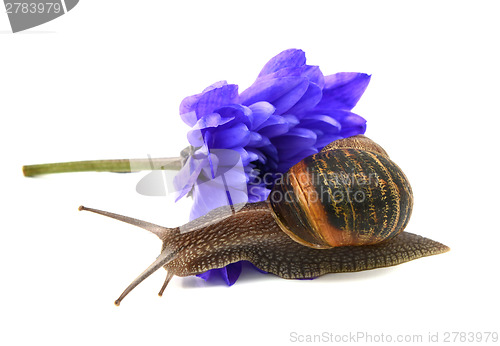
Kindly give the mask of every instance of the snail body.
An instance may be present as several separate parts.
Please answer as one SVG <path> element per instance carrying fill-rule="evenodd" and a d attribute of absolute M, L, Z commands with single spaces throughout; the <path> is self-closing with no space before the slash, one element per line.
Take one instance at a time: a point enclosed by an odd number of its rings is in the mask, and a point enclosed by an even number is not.
<path fill-rule="evenodd" d="M 447 246 L 429 239 L 403 231 L 409 220 L 413 203 L 413 197 L 408 181 L 402 172 L 388 157 L 382 148 L 364 136 L 357 136 L 333 142 L 320 152 L 305 159 L 290 169 L 280 182 L 276 184 L 267 201 L 248 204 L 228 217 L 221 207 L 187 224 L 195 231 L 181 232 L 179 228 L 167 228 L 121 215 L 84 207 L 79 210 L 87 210 L 142 227 L 157 235 L 163 243 L 161 254 L 122 294 L 114 304 L 119 305 L 122 299 L 141 282 L 160 267 L 165 267 L 167 275 L 161 294 L 173 276 L 188 276 L 198 274 L 244 260 L 248 261 L 260 269 L 286 279 L 301 279 L 314 278 L 328 273 L 353 272 L 396 265 L 421 257 L 442 253 L 450 250 Z M 357 197 L 348 193 L 353 186 L 359 193 Z"/>

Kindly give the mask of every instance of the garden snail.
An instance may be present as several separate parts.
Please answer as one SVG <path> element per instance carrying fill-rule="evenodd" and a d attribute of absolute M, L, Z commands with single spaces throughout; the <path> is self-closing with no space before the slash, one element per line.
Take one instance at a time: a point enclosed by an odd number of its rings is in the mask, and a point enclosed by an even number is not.
<path fill-rule="evenodd" d="M 133 281 L 115 302 L 118 306 L 122 299 L 141 282 L 162 266 L 167 270 L 167 276 L 159 295 L 161 295 L 172 277 L 195 275 L 245 259 L 262 270 L 284 278 L 293 279 L 313 278 L 327 273 L 352 272 L 396 265 L 407 261 L 448 251 L 448 247 L 432 240 L 403 231 L 409 220 L 412 211 L 413 199 L 411 188 L 404 174 L 380 146 L 364 136 L 356 136 L 332 142 L 319 153 L 306 158 L 291 168 L 280 182 L 276 184 L 267 201 L 248 204 L 228 218 L 217 209 L 189 223 L 197 230 L 181 234 L 179 228 L 167 228 L 128 217 L 81 206 L 79 210 L 87 210 L 141 227 L 157 235 L 164 242 L 160 255 L 140 276 Z"/>

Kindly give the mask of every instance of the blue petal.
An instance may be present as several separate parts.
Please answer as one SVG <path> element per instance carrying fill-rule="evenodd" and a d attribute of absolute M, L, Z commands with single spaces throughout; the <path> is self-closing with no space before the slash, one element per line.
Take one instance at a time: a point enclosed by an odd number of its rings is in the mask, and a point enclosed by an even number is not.
<path fill-rule="evenodd" d="M 259 146 L 263 139 L 262 135 L 256 132 L 252 132 L 254 131 L 250 132 L 250 137 L 249 141 L 248 146 L 252 147 Z"/>
<path fill-rule="evenodd" d="M 263 102 L 258 102 L 251 105 L 249 107 L 252 112 L 252 129 L 256 129 L 260 126 L 274 113 L 275 109 L 273 105 L 268 102 L 262 101 Z"/>
<path fill-rule="evenodd" d="M 225 124 L 231 121 L 234 117 L 228 117 L 222 118 L 220 114 L 216 113 L 212 113 L 204 116 L 200 118 L 192 128 L 192 130 L 201 129 L 199 130 L 204 129 L 210 127 L 217 127 L 221 125 Z"/>
<path fill-rule="evenodd" d="M 294 127 L 300 123 L 299 119 L 294 115 L 290 114 L 284 114 L 286 115 L 282 115 L 282 116 L 286 121 L 289 125 L 289 128 L 293 128 Z"/>
<path fill-rule="evenodd" d="M 253 148 L 247 150 L 248 153 L 252 153 L 252 156 L 255 155 L 258 157 L 250 162 L 257 161 L 258 161 L 264 164 L 266 163 L 267 159 L 265 155 L 260 150 Z"/>
<path fill-rule="evenodd" d="M 248 190 L 249 191 L 248 200 L 249 203 L 254 203 L 264 201 L 267 199 L 271 191 L 271 190 L 261 186 L 256 186 L 249 185 Z"/>
<path fill-rule="evenodd" d="M 284 77 L 269 79 L 266 78 L 258 80 L 251 86 L 240 94 L 240 103 L 247 106 L 255 103 L 259 101 L 266 101 L 272 103 L 274 106 L 274 101 L 285 95 L 292 90 L 305 81 L 307 81 L 307 79 L 303 77 Z"/>
<path fill-rule="evenodd" d="M 280 155 L 280 165 L 285 162 L 292 162 L 292 166 L 293 165 L 297 163 L 301 160 L 308 156 L 309 156 L 318 152 L 317 148 L 315 148 L 312 144 L 311 146 L 303 150 L 292 152 L 285 152 Z"/>
<path fill-rule="evenodd" d="M 195 95 L 189 96 L 183 99 L 183 101 L 181 102 L 179 110 L 181 115 L 190 112 L 195 111 L 196 106 L 200 99 L 203 95 L 204 93 L 213 89 L 219 88 L 223 87 L 227 85 L 227 81 L 220 81 L 211 85 L 203 90 L 203 92 Z"/>
<path fill-rule="evenodd" d="M 267 162 L 266 167 L 268 170 L 272 172 L 277 166 L 278 158 L 278 151 L 275 146 L 271 144 L 272 145 L 265 146 L 258 149 L 263 152 L 266 156 L 268 161 Z"/>
<path fill-rule="evenodd" d="M 279 98 L 271 102 L 276 107 L 275 114 L 283 114 L 291 108 L 303 97 L 307 90 L 310 83 L 305 77 L 300 83 L 292 89 Z"/>
<path fill-rule="evenodd" d="M 195 125 L 198 119 L 197 120 L 196 112 L 192 111 L 188 112 L 187 112 L 180 114 L 181 118 L 187 125 L 191 126 L 191 127 Z"/>
<path fill-rule="evenodd" d="M 278 173 L 279 172 L 284 172 L 288 171 L 291 167 L 310 155 L 316 154 L 319 151 L 315 148 L 307 148 L 307 149 L 294 154 L 289 156 L 281 161 L 280 162 L 277 168 Z"/>
<path fill-rule="evenodd" d="M 309 83 L 306 91 L 301 98 L 292 108 L 288 110 L 289 113 L 294 114 L 299 116 L 304 112 L 311 109 L 317 105 L 321 100 L 323 95 L 321 89 L 318 85 L 313 83 Z"/>
<path fill-rule="evenodd" d="M 291 77 L 301 77 L 308 78 L 304 76 L 304 75 L 307 70 L 307 65 L 299 67 L 289 67 L 283 68 L 273 73 L 257 78 L 256 82 L 258 81 L 269 80 L 278 78 Z"/>
<path fill-rule="evenodd" d="M 242 122 L 249 127 L 251 126 L 252 118 L 252 112 L 250 108 L 242 105 L 236 104 L 232 104 L 230 105 L 226 105 L 217 109 L 216 108 L 216 112 L 222 116 L 222 117 L 232 119 L 234 123 L 238 123 Z"/>
<path fill-rule="evenodd" d="M 196 113 L 194 110 L 195 107 L 202 94 L 198 94 L 190 96 L 184 98 L 181 103 L 179 107 L 179 111 L 182 117 L 183 114 L 193 112 L 195 115 Z"/>
<path fill-rule="evenodd" d="M 350 112 L 349 113 L 346 117 L 341 120 L 342 126 L 343 127 L 348 126 L 346 127 L 359 126 L 365 124 L 366 124 L 366 120 L 362 117 L 354 113 Z"/>
<path fill-rule="evenodd" d="M 205 93 L 214 89 L 221 88 L 227 85 L 228 85 L 227 81 L 223 80 L 221 81 L 216 82 L 209 86 L 204 89 L 201 94 Z"/>
<path fill-rule="evenodd" d="M 363 73 L 351 73 L 343 72 L 325 77 L 325 85 L 323 89 L 323 98 L 316 108 L 319 109 L 338 109 L 351 110 L 357 103 L 368 86 L 371 76 Z"/>
<path fill-rule="evenodd" d="M 193 107 L 196 113 L 198 118 L 199 118 L 206 114 L 214 113 L 214 111 L 222 106 L 236 103 L 238 95 L 238 86 L 233 84 L 225 85 L 221 87 L 215 88 L 203 93 L 196 103 Z"/>
<path fill-rule="evenodd" d="M 198 274 L 196 276 L 201 278 L 206 281 L 207 281 L 211 280 L 214 274 L 214 272 L 218 269 L 213 269 L 206 272 Z"/>
<path fill-rule="evenodd" d="M 194 147 L 199 147 L 203 145 L 204 143 L 203 135 L 201 130 L 189 130 L 187 134 L 187 138 L 190 144 Z"/>
<path fill-rule="evenodd" d="M 322 148 L 334 141 L 339 139 L 349 137 L 338 134 L 325 134 L 321 136 L 318 136 L 318 139 L 315 145 L 315 147 L 319 150 L 324 149 Z"/>
<path fill-rule="evenodd" d="M 366 120 L 360 116 L 351 112 L 341 123 L 341 134 L 344 138 L 361 134 L 364 134 L 366 130 Z"/>
<path fill-rule="evenodd" d="M 291 67 L 300 67 L 306 63 L 306 59 L 305 54 L 302 50 L 296 49 L 289 49 L 280 53 L 267 62 L 257 77 L 261 77 L 277 71 L 284 68 Z"/>
<path fill-rule="evenodd" d="M 295 152 L 298 150 L 302 150 L 305 148 L 312 147 L 316 141 L 317 137 L 315 133 L 309 129 L 301 128 L 293 128 L 287 133 L 273 139 L 272 142 L 278 149 L 281 160 L 282 155 Z"/>
<path fill-rule="evenodd" d="M 208 144 L 211 140 L 212 136 L 210 132 L 209 131 L 205 131 L 204 138 L 204 142 L 203 146 L 198 150 L 205 154 L 208 162 L 209 163 L 209 167 L 204 167 L 202 171 L 203 172 L 205 172 L 205 176 L 209 179 L 214 179 L 215 177 L 215 173 L 217 169 L 218 162 L 218 158 L 214 155 L 213 155 L 208 151 L 210 150 Z"/>
<path fill-rule="evenodd" d="M 283 117 L 276 115 L 272 115 L 261 127 L 257 129 L 260 134 L 264 137 L 270 138 L 281 135 L 289 131 L 289 125 L 287 121 Z"/>
<path fill-rule="evenodd" d="M 253 148 L 259 148 L 265 146 L 272 144 L 271 143 L 268 137 L 264 136 L 261 135 L 263 134 L 258 134 L 262 137 L 261 138 L 258 142 L 248 142 L 250 143 L 246 146 Z"/>
<path fill-rule="evenodd" d="M 245 176 L 244 174 L 238 174 L 237 172 L 233 174 L 228 173 L 224 175 L 230 180 L 230 184 L 224 185 L 222 180 L 219 175 L 215 180 L 209 180 L 205 179 L 193 185 L 192 193 L 193 195 L 193 206 L 190 215 L 190 220 L 193 220 L 208 213 L 210 211 L 216 208 L 229 205 L 228 190 L 233 203 L 244 203 L 248 201 L 247 192 L 242 190 L 246 185 Z"/>
<path fill-rule="evenodd" d="M 211 155 L 207 155 L 207 159 L 210 165 L 203 167 L 202 171 L 199 175 L 203 175 L 208 179 L 215 179 L 216 177 L 216 173 L 218 169 L 219 161 L 218 157 L 216 155 L 210 154 Z"/>
<path fill-rule="evenodd" d="M 212 131 L 212 139 L 209 143 L 209 148 L 231 148 L 239 146 L 246 146 L 250 139 L 250 132 L 245 124 L 239 123 L 232 127 L 224 130 Z"/>
<path fill-rule="evenodd" d="M 325 82 L 324 76 L 318 66 L 314 66 L 306 65 L 304 68 L 302 76 L 304 76 L 308 78 L 310 82 L 311 82 L 317 85 L 322 89 L 323 89 Z"/>
<path fill-rule="evenodd" d="M 242 163 L 243 167 L 245 167 L 251 162 L 250 160 L 250 156 L 247 151 L 244 148 L 240 147 L 235 147 L 231 149 L 234 150 L 238 152 L 241 158 Z"/>
<path fill-rule="evenodd" d="M 340 134 L 342 126 L 340 122 L 336 120 L 333 116 L 329 115 L 315 114 L 312 115 L 308 115 L 303 118 L 300 125 L 313 131 L 317 134 L 317 140 L 314 146 L 320 150 L 326 145 L 333 141 L 345 137 Z M 335 111 L 331 113 L 341 114 L 343 120 L 347 115 L 351 113 L 347 111 Z"/>
<path fill-rule="evenodd" d="M 259 160 L 259 155 L 252 150 L 247 150 L 247 151 L 249 158 L 249 162 L 251 162 Z"/>
<path fill-rule="evenodd" d="M 318 66 L 302 65 L 304 66 L 295 66 L 287 67 L 280 69 L 275 72 L 260 77 L 256 80 L 272 79 L 276 78 L 289 77 L 306 77 L 309 81 L 314 83 L 323 88 L 324 84 L 324 77 L 321 71 Z"/>
<path fill-rule="evenodd" d="M 195 159 L 194 157 L 190 157 L 182 168 L 179 172 L 174 178 L 173 183 L 175 188 L 177 192 L 176 201 L 177 201 L 191 191 L 199 175 L 202 170 L 208 163 L 206 159 Z"/>
<path fill-rule="evenodd" d="M 283 116 L 277 115 L 270 115 L 267 120 L 258 126 L 254 128 L 255 131 L 259 131 L 260 134 L 261 129 L 270 126 L 282 124 L 287 126 L 288 128 L 288 124 L 286 120 Z"/>
<path fill-rule="evenodd" d="M 228 286 L 232 286 L 237 280 L 241 273 L 242 269 L 242 261 L 238 261 L 240 262 L 232 263 L 223 268 L 213 269 L 203 273 L 195 275 L 197 276 L 208 282 L 208 281 L 217 280 L 217 278 L 222 278 Z"/>
<path fill-rule="evenodd" d="M 328 115 L 318 114 L 311 114 L 313 115 L 308 115 L 303 118 L 301 122 L 301 126 L 307 128 L 314 130 L 315 129 L 320 129 L 323 133 L 327 132 L 328 133 L 336 133 L 340 132 L 341 128 L 341 123 L 333 117 Z"/>
<path fill-rule="evenodd" d="M 223 268 L 221 268 L 221 273 L 222 277 L 228 286 L 232 286 L 236 281 L 240 275 L 241 274 L 242 266 L 241 262 L 235 262 L 237 263 L 232 263 Z"/>
<path fill-rule="evenodd" d="M 237 167 L 244 169 L 241 164 L 241 156 L 239 151 L 234 148 L 229 149 L 210 149 L 210 156 L 216 156 L 217 158 L 218 165 L 222 167 L 219 173 L 223 173 L 232 168 Z"/>

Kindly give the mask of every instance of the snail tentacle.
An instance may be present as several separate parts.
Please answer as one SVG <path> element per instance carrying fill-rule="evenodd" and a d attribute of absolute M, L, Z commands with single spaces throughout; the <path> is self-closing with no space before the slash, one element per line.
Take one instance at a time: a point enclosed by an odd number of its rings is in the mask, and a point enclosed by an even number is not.
<path fill-rule="evenodd" d="M 175 275 L 172 272 L 167 270 L 167 275 L 163 284 L 158 294 L 158 296 L 162 296 L 168 284 L 173 277 Z"/>
<path fill-rule="evenodd" d="M 168 228 L 161 226 L 148 222 L 130 217 L 101 210 L 92 208 L 87 208 L 82 205 L 77 209 L 80 211 L 88 211 L 121 221 L 127 223 L 131 224 L 144 229 L 158 236 L 162 241 L 171 235 L 171 233 L 175 232 L 175 229 Z"/>
<path fill-rule="evenodd" d="M 120 296 L 115 302 L 115 306 L 119 306 L 122 300 L 138 285 L 157 270 L 165 265 L 170 261 L 174 259 L 177 253 L 164 250 L 151 265 L 130 284 L 123 292 Z M 166 287 L 166 284 L 163 285 Z"/>

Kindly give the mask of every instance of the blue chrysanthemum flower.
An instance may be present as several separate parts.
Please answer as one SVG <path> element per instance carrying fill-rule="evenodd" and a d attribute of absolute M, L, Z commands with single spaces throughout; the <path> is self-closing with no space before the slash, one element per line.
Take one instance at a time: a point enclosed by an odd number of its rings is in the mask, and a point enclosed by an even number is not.
<path fill-rule="evenodd" d="M 190 217 L 194 219 L 218 207 L 235 201 L 254 202 L 267 200 L 272 184 L 264 176 L 286 172 L 292 166 L 304 158 L 316 153 L 331 141 L 365 133 L 366 120 L 351 111 L 364 92 L 370 80 L 370 76 L 363 73 L 338 73 L 324 77 L 318 66 L 307 65 L 304 51 L 296 49 L 289 49 L 272 58 L 264 67 L 256 80 L 249 88 L 238 94 L 238 86 L 222 81 L 212 85 L 199 94 L 185 98 L 180 105 L 180 113 L 183 121 L 191 127 L 188 136 L 189 143 L 194 147 L 194 152 L 173 182 L 179 192 L 178 199 L 191 193 L 194 201 Z M 224 165 L 225 156 L 213 154 L 219 148 L 238 153 L 239 162 L 242 168 L 239 173 L 225 174 L 224 186 L 241 186 L 233 190 L 241 192 L 245 199 L 241 199 L 233 193 L 229 196 L 226 191 L 206 182 L 215 178 L 218 167 Z M 235 263 L 221 269 L 212 270 L 201 275 L 205 279 L 220 273 L 229 286 L 236 281 L 241 271 L 241 263 Z"/>

